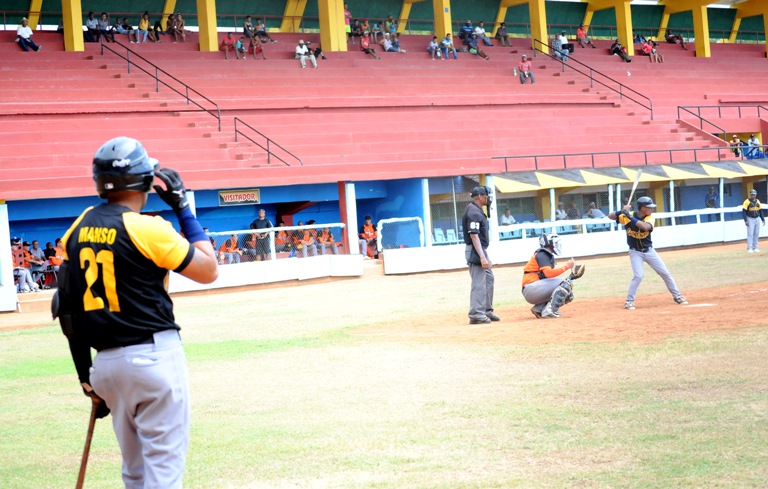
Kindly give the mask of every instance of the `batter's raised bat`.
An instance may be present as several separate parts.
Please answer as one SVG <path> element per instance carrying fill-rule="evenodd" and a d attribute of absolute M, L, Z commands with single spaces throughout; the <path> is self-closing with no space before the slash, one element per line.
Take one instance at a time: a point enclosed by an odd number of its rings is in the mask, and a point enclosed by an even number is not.
<path fill-rule="evenodd" d="M 86 439 L 81 462 L 80 468 L 76 485 L 76 489 L 82 489 L 83 487 L 87 464 L 97 416 L 99 405 L 103 400 L 96 398 L 92 398 L 92 406 Z"/>
<path fill-rule="evenodd" d="M 627 203 L 631 205 L 634 194 L 639 182 L 642 172 L 642 170 L 638 169 L 636 175 L 631 191 L 628 201 L 629 202 Z"/>

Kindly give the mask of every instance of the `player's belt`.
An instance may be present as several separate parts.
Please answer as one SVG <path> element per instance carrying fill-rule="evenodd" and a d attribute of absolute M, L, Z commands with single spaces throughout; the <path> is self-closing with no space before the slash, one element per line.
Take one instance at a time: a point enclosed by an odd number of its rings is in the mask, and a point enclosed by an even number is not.
<path fill-rule="evenodd" d="M 631 250 L 643 253 L 646 253 L 652 249 L 651 247 L 646 248 L 642 249 L 639 249 L 630 247 Z"/>

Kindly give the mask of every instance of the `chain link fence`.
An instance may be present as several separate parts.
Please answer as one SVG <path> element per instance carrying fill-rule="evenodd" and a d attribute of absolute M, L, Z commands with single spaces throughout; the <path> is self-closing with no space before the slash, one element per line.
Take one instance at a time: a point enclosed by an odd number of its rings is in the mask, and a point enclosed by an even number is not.
<path fill-rule="evenodd" d="M 317 224 L 298 226 L 282 226 L 257 230 L 253 229 L 207 233 L 221 265 L 234 264 L 298 257 L 300 258 L 328 254 L 346 254 L 350 252 L 344 248 L 342 232 L 344 228 L 344 223 Z"/>

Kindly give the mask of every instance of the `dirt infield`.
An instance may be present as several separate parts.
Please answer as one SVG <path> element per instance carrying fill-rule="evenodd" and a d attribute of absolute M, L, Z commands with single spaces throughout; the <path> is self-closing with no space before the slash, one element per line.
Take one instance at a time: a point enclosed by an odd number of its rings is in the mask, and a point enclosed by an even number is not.
<path fill-rule="evenodd" d="M 502 321 L 488 325 L 457 324 L 456 317 L 435 316 L 419 318 L 408 324 L 399 323 L 358 329 L 354 333 L 388 340 L 435 341 L 470 343 L 524 343 L 528 344 L 577 342 L 656 341 L 669 336 L 748 327 L 765 323 L 765 319 L 755 312 L 755 303 L 744 298 L 768 291 L 768 282 L 759 284 L 713 289 L 705 289 L 685 292 L 690 305 L 676 305 L 668 293 L 639 296 L 636 310 L 623 310 L 623 297 L 575 301 L 562 309 L 562 317 L 556 320 L 536 319 L 527 308 L 516 307 L 496 310 Z M 594 311 L 604 311 L 601 316 Z"/>

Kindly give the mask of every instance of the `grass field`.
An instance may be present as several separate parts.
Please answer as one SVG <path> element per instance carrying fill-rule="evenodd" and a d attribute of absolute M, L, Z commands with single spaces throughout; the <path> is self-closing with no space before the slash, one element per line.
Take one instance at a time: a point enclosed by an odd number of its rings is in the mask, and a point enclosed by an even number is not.
<path fill-rule="evenodd" d="M 764 320 L 768 255 L 745 255 L 742 244 L 660 252 L 692 305 L 684 310 L 672 303 L 659 278 L 648 269 L 635 312 L 621 309 L 631 274 L 627 256 L 589 260 L 586 276 L 576 283 L 576 300 L 559 320 L 534 320 L 520 296 L 520 266 L 496 268 L 496 304 L 502 323 L 471 329 L 466 320 L 470 280 L 466 271 L 387 277 L 381 276 L 174 298 L 188 357 L 193 405 L 193 425 L 185 482 L 188 488 L 365 488 L 710 487 L 765 487 L 768 476 L 768 320 Z M 65 341 L 57 325 L 31 313 L 29 328 L 0 330 L 0 488 L 64 488 L 75 484 L 90 406 L 80 390 Z M 119 452 L 110 422 L 98 421 L 86 481 L 87 488 L 121 488 Z M 754 315 L 733 312 L 734 303 L 754 308 Z M 629 334 L 600 337 L 607 325 Z M 707 296 L 707 307 L 696 308 L 696 298 Z M 597 332 L 594 340 L 585 341 L 582 332 Z M 690 327 L 677 326 L 677 310 L 682 318 Z M 645 335 L 650 328 L 665 334 Z M 709 326 L 699 330 L 696 319 Z"/>

